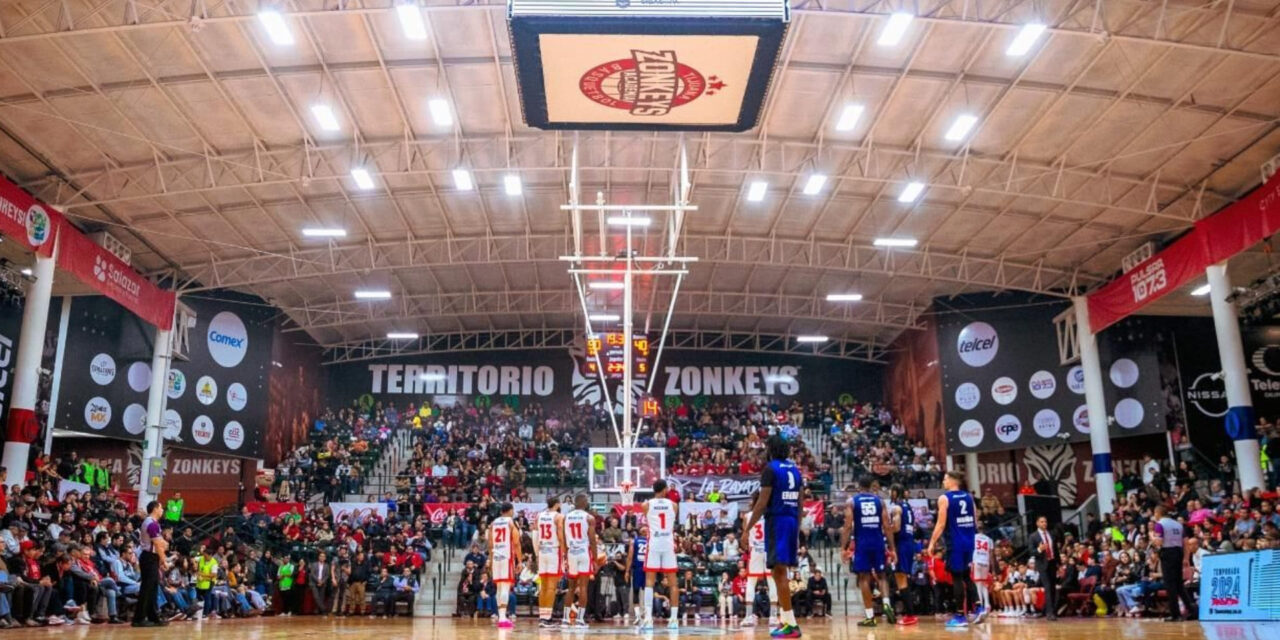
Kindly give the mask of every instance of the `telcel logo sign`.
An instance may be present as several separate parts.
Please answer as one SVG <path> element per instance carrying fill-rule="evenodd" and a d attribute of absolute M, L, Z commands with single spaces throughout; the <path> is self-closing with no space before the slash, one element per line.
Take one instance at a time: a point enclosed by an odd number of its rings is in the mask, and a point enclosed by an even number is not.
<path fill-rule="evenodd" d="M 996 330 L 990 325 L 984 322 L 973 322 L 962 329 L 957 339 L 957 353 L 963 362 L 972 367 L 981 367 L 991 363 L 998 351 L 998 336 Z"/>

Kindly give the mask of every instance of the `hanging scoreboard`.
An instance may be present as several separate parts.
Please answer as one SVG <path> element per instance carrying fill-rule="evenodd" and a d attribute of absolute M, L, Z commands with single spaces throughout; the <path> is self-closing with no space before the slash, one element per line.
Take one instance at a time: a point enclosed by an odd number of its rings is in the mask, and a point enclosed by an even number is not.
<path fill-rule="evenodd" d="M 619 332 L 609 332 L 586 337 L 586 357 L 584 361 L 582 373 L 587 376 L 593 377 L 597 375 L 599 366 L 603 366 L 608 380 L 623 380 L 625 373 L 625 336 Z M 649 371 L 650 342 L 646 334 L 632 334 L 632 361 L 634 365 L 632 372 L 634 379 L 647 379 Z"/>
<path fill-rule="evenodd" d="M 522 112 L 528 126 L 553 130 L 595 129 L 655 131 L 747 131 L 756 125 L 778 61 L 790 18 L 788 0 L 510 0 L 508 14 Z"/>

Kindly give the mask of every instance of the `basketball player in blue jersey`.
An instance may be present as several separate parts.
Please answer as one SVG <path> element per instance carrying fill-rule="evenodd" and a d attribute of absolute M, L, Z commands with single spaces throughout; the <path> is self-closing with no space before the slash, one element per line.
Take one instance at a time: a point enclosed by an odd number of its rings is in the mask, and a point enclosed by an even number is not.
<path fill-rule="evenodd" d="M 914 614 L 913 599 L 910 592 L 910 582 L 913 563 L 917 549 L 915 538 L 915 515 L 906 499 L 906 490 L 899 484 L 895 484 L 890 487 L 890 496 L 889 513 L 896 559 L 894 566 L 896 594 L 902 603 L 902 615 L 898 618 L 897 623 L 904 626 L 916 625 L 918 620 Z"/>
<path fill-rule="evenodd" d="M 631 585 L 633 609 L 633 615 L 637 621 L 642 618 L 641 597 L 645 588 L 645 563 L 647 555 L 649 533 L 648 528 L 642 526 L 637 536 L 632 539 L 628 551 L 628 559 L 627 566 L 630 577 L 628 581 Z"/>
<path fill-rule="evenodd" d="M 969 592 L 973 590 L 971 570 L 975 536 L 977 531 L 975 503 L 970 493 L 962 489 L 963 477 L 959 472 L 951 471 L 946 473 L 943 481 L 945 493 L 938 498 L 938 516 L 927 550 L 928 556 L 933 556 L 938 540 L 946 533 L 946 566 L 952 578 L 954 599 L 956 610 L 953 616 L 946 624 L 946 628 L 963 628 L 968 626 L 966 615 Z"/>
<path fill-rule="evenodd" d="M 889 624 L 896 624 L 896 616 L 889 599 L 889 590 L 886 569 L 886 560 L 893 562 L 895 550 L 886 544 L 893 536 L 889 514 L 880 497 L 871 492 L 873 483 L 869 477 L 862 477 L 858 484 L 859 492 L 849 500 L 840 544 L 846 560 L 852 555 L 852 571 L 857 575 L 866 617 L 857 624 L 862 627 L 876 627 L 874 600 L 872 596 L 872 582 L 878 580 L 882 601 L 882 610 Z M 849 547 L 851 533 L 854 544 L 851 554 Z"/>
<path fill-rule="evenodd" d="M 765 514 L 765 528 L 767 564 L 777 591 L 780 609 L 780 625 L 769 633 L 774 638 L 801 638 L 801 632 L 794 614 L 788 580 L 788 568 L 798 566 L 800 497 L 804 487 L 803 477 L 798 467 L 789 459 L 790 445 L 782 435 L 772 435 L 766 445 L 771 460 L 762 472 L 760 493 L 741 533 L 740 542 L 742 550 L 746 554 L 751 528 Z"/>

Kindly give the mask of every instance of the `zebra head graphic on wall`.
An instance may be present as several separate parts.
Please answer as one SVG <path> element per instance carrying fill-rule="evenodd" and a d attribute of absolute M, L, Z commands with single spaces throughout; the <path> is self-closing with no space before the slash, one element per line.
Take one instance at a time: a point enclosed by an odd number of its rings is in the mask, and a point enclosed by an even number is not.
<path fill-rule="evenodd" d="M 1033 447 L 1026 450 L 1024 461 L 1029 471 L 1035 474 L 1036 478 L 1043 478 L 1056 482 L 1059 498 L 1062 504 L 1074 505 L 1078 491 L 1076 472 L 1076 457 L 1074 449 L 1070 444 L 1063 443 Z"/>

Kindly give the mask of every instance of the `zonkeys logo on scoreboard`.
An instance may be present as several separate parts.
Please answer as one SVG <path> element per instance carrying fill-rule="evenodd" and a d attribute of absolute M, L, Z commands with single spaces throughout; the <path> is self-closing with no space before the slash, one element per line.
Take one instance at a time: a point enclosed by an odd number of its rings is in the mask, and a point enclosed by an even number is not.
<path fill-rule="evenodd" d="M 635 116 L 666 116 L 673 109 L 692 102 L 705 95 L 710 96 L 725 88 L 726 84 L 714 75 L 707 77 L 697 70 L 678 61 L 676 52 L 672 50 L 649 51 L 632 49 L 631 58 L 611 61 L 593 67 L 584 74 L 579 83 L 580 90 L 589 99 L 605 106 L 628 111 Z"/>

